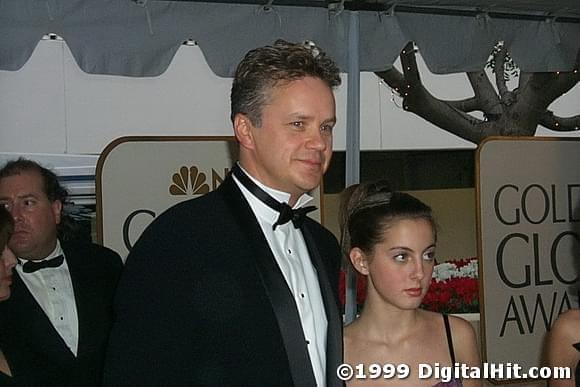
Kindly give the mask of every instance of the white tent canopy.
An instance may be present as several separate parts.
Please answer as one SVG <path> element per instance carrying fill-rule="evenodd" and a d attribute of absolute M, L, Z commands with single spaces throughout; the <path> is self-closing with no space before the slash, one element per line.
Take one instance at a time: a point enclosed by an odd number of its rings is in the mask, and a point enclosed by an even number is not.
<path fill-rule="evenodd" d="M 209 65 L 218 76 L 231 76 L 236 64 L 247 50 L 283 38 L 293 41 L 312 40 L 329 52 L 343 70 L 349 68 L 348 38 L 353 35 L 352 28 L 358 29 L 354 35 L 358 37 L 358 63 L 361 71 L 378 71 L 388 68 L 408 41 L 416 42 L 430 70 L 436 73 L 448 73 L 482 69 L 496 41 L 503 41 L 521 69 L 527 71 L 564 71 L 573 69 L 580 44 L 580 3 L 576 0 L 514 0 L 499 2 L 488 0 L 469 1 L 465 0 L 350 1 L 329 5 L 323 1 L 275 1 L 265 6 L 258 1 L 214 2 L 138 0 L 0 0 L 0 70 L 18 70 L 27 62 L 41 37 L 51 32 L 61 36 L 66 42 L 81 69 L 88 73 L 133 76 L 157 76 L 165 71 L 180 45 L 187 40 L 195 40 L 203 51 Z M 353 16 L 359 21 L 353 28 Z"/>

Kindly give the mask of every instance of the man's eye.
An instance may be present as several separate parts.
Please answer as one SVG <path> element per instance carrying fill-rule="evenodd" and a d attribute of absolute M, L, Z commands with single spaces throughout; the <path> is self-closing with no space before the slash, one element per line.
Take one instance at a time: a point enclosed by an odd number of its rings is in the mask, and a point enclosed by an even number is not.
<path fill-rule="evenodd" d="M 303 127 L 303 122 L 301 121 L 296 121 L 291 123 L 291 125 L 294 127 L 299 128 Z"/>
<path fill-rule="evenodd" d="M 323 132 L 328 133 L 332 133 L 333 129 L 333 126 L 331 125 L 323 125 L 320 130 Z"/>

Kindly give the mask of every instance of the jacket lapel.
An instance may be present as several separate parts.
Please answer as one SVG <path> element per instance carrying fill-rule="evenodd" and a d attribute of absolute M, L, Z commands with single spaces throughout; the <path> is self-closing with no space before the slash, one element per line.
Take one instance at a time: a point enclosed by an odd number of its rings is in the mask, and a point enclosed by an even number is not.
<path fill-rule="evenodd" d="M 312 235 L 306 226 L 301 227 L 311 260 L 317 271 L 319 283 L 325 308 L 328 323 L 327 332 L 326 372 L 327 386 L 342 386 L 343 382 L 336 377 L 336 372 L 337 368 L 342 362 L 342 353 L 343 349 L 342 342 L 342 322 L 339 311 L 337 302 L 337 298 L 332 288 L 328 271 L 322 260 L 319 250 Z"/>
<path fill-rule="evenodd" d="M 289 288 L 252 211 L 233 179 L 229 175 L 219 187 L 232 211 L 235 219 L 239 222 L 241 230 L 247 234 L 245 238 L 251 245 L 251 249 L 255 254 L 255 263 L 266 293 L 270 301 L 278 323 L 278 327 L 284 344 L 294 385 L 316 385 L 315 379 L 298 311 L 294 299 Z"/>
<path fill-rule="evenodd" d="M 74 355 L 69 349 L 44 312 L 20 277 L 18 272 L 14 271 L 13 277 L 14 281 L 12 289 L 12 297 L 7 302 L 7 307 L 12 315 L 9 318 L 12 323 L 12 327 L 19 337 L 31 347 L 37 349 L 39 353 L 44 353 L 48 359 L 53 359 L 53 361 L 61 366 L 66 368 L 71 366 L 75 359 Z"/>
<path fill-rule="evenodd" d="M 90 269 L 86 265 L 90 265 L 90 261 L 83 251 L 79 251 L 79 245 L 72 249 L 68 249 L 65 243 L 63 247 L 69 269 L 72 285 L 73 286 L 78 323 L 78 339 L 77 358 L 82 358 L 85 354 L 90 353 L 101 339 L 99 333 L 101 330 L 97 328 L 102 324 L 102 315 L 99 311 L 99 299 L 95 299 L 96 292 L 93 292 Z"/>

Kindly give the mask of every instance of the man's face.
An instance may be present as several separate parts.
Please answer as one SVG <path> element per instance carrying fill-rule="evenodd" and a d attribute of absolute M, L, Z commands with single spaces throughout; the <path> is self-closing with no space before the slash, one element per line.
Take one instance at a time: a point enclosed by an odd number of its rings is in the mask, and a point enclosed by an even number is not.
<path fill-rule="evenodd" d="M 50 202 L 43 189 L 43 181 L 41 175 L 36 171 L 23 171 L 18 174 L 0 179 L 0 201 L 11 213 L 15 222 L 15 230 L 9 242 L 9 246 L 16 255 L 21 258 L 33 260 L 43 259 L 53 251 L 56 245 L 57 235 L 57 224 L 60 223 L 62 205 L 60 201 Z"/>
<path fill-rule="evenodd" d="M 336 121 L 334 96 L 331 88 L 320 79 L 312 77 L 306 77 L 301 79 L 277 85 L 270 92 L 267 104 L 262 108 L 262 127 L 254 127 L 246 116 L 238 115 L 235 120 L 236 134 L 240 142 L 242 155 L 241 159 L 242 165 L 248 172 L 262 183 L 272 188 L 291 194 L 291 206 L 304 193 L 312 190 L 319 185 L 322 177 L 328 167 L 332 153 L 332 132 Z"/>

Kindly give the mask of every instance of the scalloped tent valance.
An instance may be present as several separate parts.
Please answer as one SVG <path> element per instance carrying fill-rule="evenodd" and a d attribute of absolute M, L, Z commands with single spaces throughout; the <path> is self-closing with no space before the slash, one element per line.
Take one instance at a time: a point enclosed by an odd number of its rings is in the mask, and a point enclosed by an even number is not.
<path fill-rule="evenodd" d="M 515 17 L 495 16 L 494 11 L 506 12 L 506 4 L 499 7 L 488 1 L 399 1 L 393 6 L 384 1 L 380 2 L 385 10 L 330 10 L 325 7 L 277 5 L 266 7 L 255 4 L 213 2 L 106 0 L 32 0 L 0 1 L 0 70 L 18 70 L 26 63 L 40 39 L 48 33 L 56 33 L 66 41 L 80 68 L 87 73 L 143 77 L 160 75 L 166 70 L 180 45 L 189 38 L 196 41 L 203 51 L 209 65 L 218 76 L 231 76 L 237 63 L 248 49 L 282 38 L 293 41 L 312 40 L 329 52 L 343 70 L 348 68 L 349 52 L 347 44 L 353 13 L 359 18 L 359 63 L 361 71 L 377 71 L 389 68 L 408 41 L 415 41 L 431 71 L 439 74 L 482 69 L 496 41 L 503 40 L 520 68 L 526 71 L 565 71 L 573 69 L 580 46 L 580 6 L 576 0 L 560 1 L 556 6 L 545 0 L 514 1 L 510 12 Z M 526 9 L 527 2 L 537 17 L 516 17 Z M 439 12 L 440 8 L 433 8 L 432 14 L 427 7 L 444 6 L 453 12 Z M 417 12 L 413 11 L 412 5 L 424 7 Z M 538 17 L 540 9 L 547 15 Z"/>

